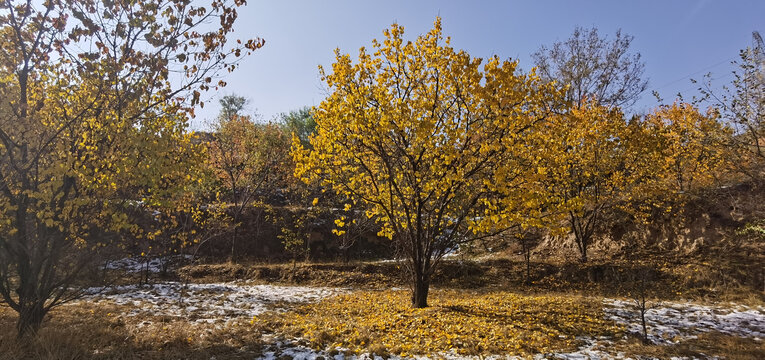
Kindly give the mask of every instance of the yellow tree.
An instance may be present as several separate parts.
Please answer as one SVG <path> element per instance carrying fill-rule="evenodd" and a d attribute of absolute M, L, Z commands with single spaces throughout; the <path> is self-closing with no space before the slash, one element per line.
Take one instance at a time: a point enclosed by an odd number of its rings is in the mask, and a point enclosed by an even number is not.
<path fill-rule="evenodd" d="M 541 180 L 543 191 L 547 192 L 550 203 L 554 205 L 554 212 L 562 216 L 575 240 L 582 262 L 588 261 L 588 250 L 598 226 L 605 212 L 629 200 L 633 189 L 642 182 L 650 171 L 646 169 L 651 151 L 651 147 L 644 147 L 642 126 L 638 122 L 628 123 L 619 109 L 599 105 L 594 100 L 584 101 L 583 106 L 573 108 L 567 113 L 556 117 L 548 125 L 547 131 L 555 140 L 539 151 L 540 159 L 539 172 L 545 175 Z M 556 218 L 552 216 L 552 225 Z"/>
<path fill-rule="evenodd" d="M 553 212 L 563 216 L 580 253 L 580 261 L 587 262 L 589 245 L 608 211 L 623 210 L 639 220 L 644 220 L 653 210 L 660 208 L 667 212 L 673 205 L 702 189 L 708 188 L 724 172 L 726 156 L 724 147 L 729 141 L 730 131 L 721 124 L 714 113 L 702 114 L 690 104 L 676 104 L 661 107 L 641 120 L 636 118 L 627 122 L 619 109 L 598 105 L 596 101 L 586 101 L 582 107 L 577 107 L 547 123 L 548 131 L 557 141 L 548 143 L 547 147 L 540 151 L 540 171 L 546 175 L 541 182 L 543 191 L 547 191 Z M 554 224 L 556 218 L 551 216 L 549 224 Z"/>
<path fill-rule="evenodd" d="M 535 128 L 549 113 L 548 105 L 558 96 L 552 86 L 542 83 L 534 73 L 523 75 L 516 70 L 517 63 L 493 57 L 485 61 L 449 47 L 449 39 L 442 36 L 440 18 L 432 30 L 413 41 L 403 41 L 404 27 L 395 24 L 385 31 L 383 42 L 373 41 L 373 53 L 361 47 L 357 62 L 337 52 L 331 74 L 321 69 L 322 78 L 330 88 L 330 94 L 313 113 L 319 128 L 310 140 L 313 149 L 304 149 L 297 138 L 293 142 L 293 155 L 297 161 L 296 174 L 308 181 L 321 179 L 325 185 L 367 209 L 367 214 L 381 222 L 382 234 L 392 239 L 408 261 L 413 307 L 425 307 L 432 275 L 443 255 L 465 242 L 523 218 L 516 210 L 535 193 L 521 191 L 522 186 L 534 178 L 530 149 L 531 139 L 543 135 Z"/>
<path fill-rule="evenodd" d="M 208 8 L 185 0 L 109 1 L 86 0 L 0 1 L 0 212 L 0 297 L 20 315 L 17 324 L 18 336 L 36 332 L 48 310 L 77 295 L 72 286 L 78 275 L 98 258 L 98 251 L 124 234 L 138 230 L 126 215 L 138 204 L 153 207 L 171 207 L 192 181 L 186 160 L 194 157 L 186 127 L 187 116 L 200 101 L 200 92 L 215 86 L 213 80 L 221 70 L 234 70 L 239 56 L 262 45 L 259 39 L 232 46 L 226 44 L 240 0 L 232 4 L 218 0 L 211 1 Z M 205 29 L 205 25 L 214 20 L 221 26 Z"/>
<path fill-rule="evenodd" d="M 697 108 L 689 103 L 677 103 L 661 106 L 645 117 L 646 130 L 653 141 L 652 146 L 658 150 L 656 161 L 653 166 L 655 177 L 654 181 L 649 182 L 639 191 L 647 196 L 651 194 L 661 194 L 663 204 L 686 200 L 690 197 L 699 195 L 700 191 L 715 186 L 732 167 L 730 162 L 731 156 L 729 145 L 733 138 L 733 131 L 720 121 L 718 113 L 711 109 L 703 114 Z"/>

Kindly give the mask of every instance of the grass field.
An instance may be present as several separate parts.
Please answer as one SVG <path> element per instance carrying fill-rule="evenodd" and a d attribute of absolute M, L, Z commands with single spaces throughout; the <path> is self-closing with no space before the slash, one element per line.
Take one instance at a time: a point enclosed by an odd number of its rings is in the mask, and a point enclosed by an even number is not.
<path fill-rule="evenodd" d="M 749 285 L 744 276 L 709 272 L 714 263 L 690 262 L 680 266 L 664 260 L 652 266 L 654 276 L 648 291 L 650 308 L 646 314 L 650 344 L 641 342 L 638 312 L 630 295 L 632 288 L 624 276 L 635 265 L 629 262 L 577 264 L 534 263 L 531 280 L 527 285 L 519 261 L 504 259 L 477 261 L 448 261 L 437 276 L 428 309 L 410 309 L 409 294 L 397 273 L 396 262 L 299 264 L 209 264 L 183 267 L 165 279 L 157 277 L 152 285 L 129 285 L 133 273 L 123 273 L 122 286 L 89 289 L 89 296 L 52 311 L 36 339 L 17 342 L 13 328 L 16 314 L 6 307 L 0 307 L 0 357 L 6 359 L 272 359 L 377 356 L 383 357 L 480 358 L 485 356 L 552 358 L 623 358 L 654 357 L 757 359 L 765 358 L 765 303 L 762 291 Z"/>

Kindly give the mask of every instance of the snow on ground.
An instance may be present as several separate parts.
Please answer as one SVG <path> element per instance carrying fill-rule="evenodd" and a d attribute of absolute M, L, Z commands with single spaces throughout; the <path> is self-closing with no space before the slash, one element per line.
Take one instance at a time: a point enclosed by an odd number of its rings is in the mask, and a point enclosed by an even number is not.
<path fill-rule="evenodd" d="M 256 360 L 277 360 L 285 355 L 294 360 L 315 360 L 319 359 L 340 360 L 381 360 L 385 359 L 394 360 L 410 359 L 421 360 L 428 360 L 431 358 L 426 356 L 403 357 L 395 355 L 387 355 L 384 357 L 369 353 L 365 353 L 357 355 L 346 355 L 342 352 L 346 349 L 339 348 L 332 354 L 326 351 L 318 351 L 294 341 L 271 340 L 272 345 L 268 346 L 263 353 L 263 355 Z M 440 353 L 432 358 L 444 360 L 454 360 L 469 359 L 473 360 L 484 359 L 488 360 L 511 359 L 523 359 L 519 357 L 512 357 L 496 355 L 488 356 L 463 356 L 453 353 Z"/>
<path fill-rule="evenodd" d="M 136 285 L 92 288 L 87 290 L 85 300 L 94 301 L 108 300 L 120 305 L 132 305 L 133 309 L 125 315 L 132 316 L 143 314 L 158 316 L 173 316 L 186 317 L 193 322 L 222 322 L 242 318 L 251 318 L 270 309 L 279 308 L 279 303 L 301 303 L 314 302 L 342 292 L 338 289 L 309 287 L 263 285 L 249 285 L 239 282 L 199 284 L 184 284 L 176 282 L 166 282 L 151 285 L 141 286 Z"/>
<path fill-rule="evenodd" d="M 751 337 L 758 339 L 765 339 L 765 307 L 749 307 L 732 304 L 728 306 L 706 306 L 689 303 L 662 302 L 647 312 L 646 316 L 650 339 L 655 343 L 669 345 L 684 339 L 689 339 L 702 332 L 717 331 L 734 336 Z M 283 355 L 288 355 L 297 360 L 314 360 L 322 358 L 336 360 L 380 360 L 379 356 L 368 354 L 346 356 L 341 353 L 333 356 L 324 351 L 317 351 L 291 341 L 275 341 L 260 360 L 274 360 Z M 564 359 L 568 360 L 601 359 L 631 359 L 623 353 L 613 353 L 609 350 L 618 339 L 580 337 L 586 344 L 576 350 L 566 353 L 535 354 L 534 359 Z M 613 299 L 604 299 L 606 317 L 626 326 L 628 331 L 634 333 L 641 333 L 641 327 L 637 310 L 632 302 Z M 431 356 L 440 359 L 515 359 L 518 357 L 496 356 L 483 357 L 473 356 L 462 356 L 448 353 Z M 406 359 L 426 360 L 430 357 L 410 357 Z M 401 357 L 393 356 L 389 359 L 401 360 Z"/>
<path fill-rule="evenodd" d="M 110 270 L 124 270 L 125 272 L 132 273 L 144 271 L 148 270 L 148 272 L 155 273 L 162 272 L 163 266 L 170 262 L 171 263 L 183 260 L 188 260 L 192 259 L 192 255 L 177 255 L 179 256 L 150 258 L 139 257 L 125 258 L 107 262 L 103 268 Z"/>
<path fill-rule="evenodd" d="M 646 312 L 646 320 L 649 338 L 655 344 L 671 344 L 680 340 L 691 338 L 700 333 L 704 332 L 717 331 L 729 335 L 759 339 L 765 339 L 765 307 L 746 307 L 741 305 L 719 306 L 707 306 L 690 303 L 661 302 Z M 638 312 L 633 302 L 613 299 L 604 299 L 606 317 L 626 326 L 628 331 L 637 334 L 642 334 L 642 328 Z"/>
<path fill-rule="evenodd" d="M 429 356 L 417 356 L 403 357 L 395 355 L 387 355 L 383 357 L 369 353 L 365 353 L 357 355 L 347 355 L 343 354 L 344 349 L 336 349 L 342 352 L 336 354 L 325 351 L 318 351 L 294 341 L 280 341 L 270 340 L 271 344 L 257 360 L 277 360 L 285 355 L 294 360 L 315 360 L 319 359 L 340 360 L 381 360 L 385 359 L 396 360 L 412 359 L 417 360 L 428 360 L 432 359 L 449 360 L 497 360 L 504 359 L 513 360 L 526 358 L 519 356 L 492 355 L 486 356 L 467 356 L 454 353 L 440 353 Z M 568 353 L 558 353 L 538 354 L 533 357 L 535 360 L 552 359 L 590 360 L 607 359 L 626 359 L 622 354 L 615 355 L 596 349 L 596 346 L 600 346 L 602 341 L 608 340 L 587 340 L 586 346 L 574 352 Z"/>
<path fill-rule="evenodd" d="M 199 284 L 185 284 L 174 282 L 167 282 L 144 286 L 135 285 L 88 289 L 86 300 L 95 301 L 108 301 L 133 307 L 124 315 L 133 316 L 141 314 L 184 317 L 192 323 L 214 323 L 240 319 L 248 319 L 269 310 L 281 311 L 295 304 L 313 302 L 348 291 L 330 288 L 268 285 L 252 285 L 242 282 Z M 717 331 L 734 336 L 749 337 L 761 340 L 765 339 L 765 307 L 748 307 L 736 304 L 708 306 L 689 303 L 661 302 L 652 307 L 646 314 L 650 340 L 657 344 L 670 345 L 682 340 L 690 339 L 703 332 Z M 348 356 L 313 350 L 296 341 L 273 338 L 268 341 L 270 345 L 261 359 L 274 360 L 286 354 L 297 360 L 315 360 L 320 357 L 336 360 L 376 360 L 380 357 L 366 354 Z M 612 354 L 609 350 L 619 339 L 597 338 L 581 338 L 586 344 L 571 353 L 537 354 L 536 359 L 554 358 L 561 359 L 601 359 L 624 358 L 623 354 Z M 640 334 L 641 328 L 638 311 L 630 300 L 604 299 L 604 309 L 607 318 L 625 326 L 629 332 Z M 453 359 L 479 359 L 476 357 L 462 357 L 456 354 L 436 354 L 434 358 Z M 497 356 L 488 358 L 503 359 L 508 357 Z M 418 357 L 423 360 L 427 357 Z"/>

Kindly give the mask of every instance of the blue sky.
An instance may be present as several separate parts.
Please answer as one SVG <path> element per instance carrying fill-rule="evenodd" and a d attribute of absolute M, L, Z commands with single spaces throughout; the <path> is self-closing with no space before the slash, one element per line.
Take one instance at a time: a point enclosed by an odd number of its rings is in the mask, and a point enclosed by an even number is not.
<path fill-rule="evenodd" d="M 258 112 L 266 122 L 280 113 L 305 106 L 318 105 L 324 97 L 325 89 L 319 78 L 317 65 L 328 67 L 334 59 L 334 48 L 355 55 L 360 46 L 371 46 L 371 39 L 382 37 L 382 30 L 397 22 L 406 28 L 406 37 L 411 39 L 431 28 L 436 16 L 441 16 L 444 34 L 451 37 L 453 47 L 468 51 L 472 56 L 485 57 L 496 54 L 503 58 L 519 59 L 522 69 L 533 67 L 529 56 L 541 45 L 568 38 L 575 26 L 597 26 L 602 34 L 612 36 L 617 29 L 634 36 L 632 50 L 641 53 L 646 66 L 645 74 L 649 79 L 649 89 L 635 107 L 635 111 L 648 110 L 658 104 L 649 90 L 658 90 L 666 101 L 672 101 L 678 91 L 690 99 L 697 87 L 689 81 L 711 71 L 718 84 L 730 82 L 731 61 L 736 59 L 740 49 L 751 46 L 751 31 L 765 32 L 765 0 L 741 1 L 682 0 L 646 1 L 403 1 L 325 0 L 321 1 L 249 0 L 249 4 L 240 10 L 235 36 L 239 38 L 262 37 L 267 44 L 247 58 L 236 72 L 225 76 L 228 86 L 220 92 L 208 94 L 208 103 L 191 123 L 194 129 L 203 129 L 206 122 L 218 113 L 217 97 L 233 93 L 250 98 L 249 112 Z"/>

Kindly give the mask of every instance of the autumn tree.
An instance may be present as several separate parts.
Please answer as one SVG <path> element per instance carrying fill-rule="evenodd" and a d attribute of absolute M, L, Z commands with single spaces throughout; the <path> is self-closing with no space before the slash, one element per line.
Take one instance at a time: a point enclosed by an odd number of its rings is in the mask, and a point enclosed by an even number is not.
<path fill-rule="evenodd" d="M 619 109 L 599 105 L 594 101 L 586 101 L 582 107 L 576 107 L 550 121 L 546 130 L 556 141 L 548 143 L 547 147 L 539 150 L 540 162 L 538 170 L 543 174 L 540 182 L 557 214 L 562 216 L 574 238 L 582 263 L 587 261 L 593 237 L 605 212 L 616 207 L 629 199 L 632 191 L 647 173 L 645 166 L 651 147 L 643 147 L 639 140 L 644 133 L 638 123 L 629 124 Z M 550 225 L 554 227 L 555 217 L 551 217 Z"/>
<path fill-rule="evenodd" d="M 636 216 L 635 225 L 639 228 L 646 228 L 648 234 L 660 235 L 652 227 L 655 222 L 665 223 L 669 221 L 681 224 L 685 220 L 689 202 L 700 199 L 711 194 L 719 193 L 720 187 L 739 177 L 730 169 L 734 169 L 731 145 L 733 130 L 720 119 L 718 111 L 713 108 L 703 112 L 692 104 L 677 102 L 671 105 L 662 105 L 645 116 L 642 124 L 649 139 L 644 145 L 652 156 L 643 168 L 651 172 L 632 192 L 630 200 L 627 204 L 629 212 Z"/>
<path fill-rule="evenodd" d="M 620 211 L 627 213 L 639 223 L 645 221 L 658 208 L 664 214 L 714 185 L 727 169 L 728 153 L 725 147 L 730 140 L 730 130 L 722 124 L 714 111 L 704 114 L 691 104 L 681 103 L 661 106 L 643 118 L 626 120 L 619 109 L 599 105 L 593 100 L 547 123 L 549 133 L 559 141 L 549 143 L 547 148 L 540 150 L 540 171 L 544 173 L 542 184 L 557 212 L 563 214 L 579 251 L 582 263 L 587 261 L 593 238 L 609 212 Z"/>
<path fill-rule="evenodd" d="M 701 84 L 702 101 L 710 104 L 719 110 L 722 117 L 728 120 L 734 131 L 731 156 L 737 158 L 734 163 L 739 171 L 751 179 L 761 182 L 765 174 L 765 46 L 759 33 L 755 31 L 753 35 L 753 46 L 747 48 L 740 51 L 739 60 L 734 63 L 738 67 L 733 71 L 734 79 L 732 83 L 718 91 L 713 90 L 713 85 L 709 73 Z"/>
<path fill-rule="evenodd" d="M 533 130 L 547 117 L 556 93 L 552 86 L 544 84 L 534 73 L 520 74 L 515 61 L 501 61 L 497 56 L 484 61 L 451 47 L 441 31 L 441 22 L 438 18 L 432 30 L 413 41 L 403 41 L 404 27 L 395 24 L 384 32 L 384 41 L 373 41 L 374 51 L 370 53 L 364 48 L 360 48 L 357 62 L 337 51 L 331 73 L 321 69 L 322 77 L 331 93 L 314 112 L 318 132 L 310 140 L 313 149 L 305 149 L 295 138 L 293 154 L 297 163 L 296 174 L 308 181 L 317 180 L 367 210 L 367 216 L 378 218 L 383 228 L 381 234 L 391 238 L 406 258 L 414 308 L 426 307 L 431 278 L 443 255 L 460 244 L 492 232 L 520 217 L 517 211 L 519 202 L 533 202 L 533 192 L 522 191 L 522 184 L 533 178 L 528 141 L 542 134 Z"/>
<path fill-rule="evenodd" d="M 0 2 L 0 187 L 0 296 L 19 315 L 17 326 L 19 336 L 36 332 L 48 311 L 77 295 L 73 282 L 107 244 L 119 242 L 119 235 L 138 230 L 126 214 L 137 204 L 155 209 L 172 206 L 190 182 L 186 161 L 195 153 L 185 126 L 203 90 L 226 85 L 221 81 L 214 83 L 222 70 L 233 70 L 240 56 L 263 45 L 258 39 L 232 45 L 226 42 L 237 16 L 235 8 L 243 2 L 210 1 L 206 6 L 181 0 L 158 1 L 32 0 Z M 215 21 L 213 29 L 205 25 Z"/>
<path fill-rule="evenodd" d="M 565 98 L 580 107 L 586 99 L 595 99 L 601 104 L 611 106 L 628 107 L 634 104 L 647 87 L 647 81 L 643 77 L 645 67 L 640 54 L 631 52 L 632 36 L 623 34 L 619 29 L 612 40 L 601 36 L 595 27 L 588 29 L 577 26 L 568 40 L 555 42 L 550 47 L 542 46 L 532 56 L 536 64 L 538 72 L 542 78 L 548 81 L 556 80 L 560 86 L 567 86 Z"/>
<path fill-rule="evenodd" d="M 646 184 L 648 189 L 639 190 L 644 194 L 659 193 L 664 200 L 683 201 L 689 197 L 698 196 L 703 191 L 717 184 L 731 167 L 729 145 L 732 138 L 732 130 L 722 123 L 716 110 L 711 109 L 704 113 L 690 103 L 675 103 L 671 105 L 662 105 L 646 116 L 645 124 L 654 141 L 653 147 L 659 151 L 660 162 L 654 165 L 656 180 Z"/>
<path fill-rule="evenodd" d="M 256 200 L 263 198 L 272 187 L 282 182 L 276 180 L 285 174 L 283 164 L 288 161 L 287 149 L 289 145 L 289 136 L 277 124 L 255 124 L 250 116 L 240 114 L 242 107 L 233 110 L 230 105 L 245 104 L 244 97 L 225 96 L 221 101 L 222 110 L 214 129 L 214 139 L 210 144 L 210 166 L 226 193 L 225 198 L 228 202 L 233 224 L 231 236 L 230 260 L 234 260 L 236 252 L 236 244 L 243 214 L 251 207 Z"/>

